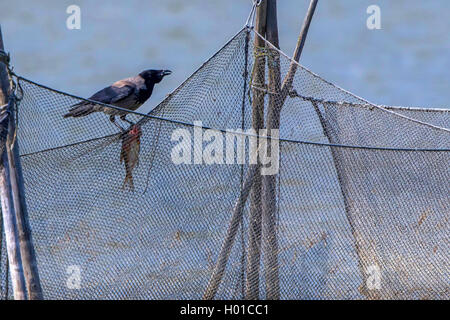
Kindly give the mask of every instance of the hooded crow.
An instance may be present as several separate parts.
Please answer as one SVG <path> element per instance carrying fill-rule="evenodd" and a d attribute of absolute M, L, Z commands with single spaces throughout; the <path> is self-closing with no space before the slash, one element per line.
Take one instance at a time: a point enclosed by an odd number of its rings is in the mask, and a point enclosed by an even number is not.
<path fill-rule="evenodd" d="M 116 106 L 125 109 L 134 111 L 140 107 L 151 95 L 155 84 L 159 83 L 164 77 L 173 73 L 169 70 L 145 70 L 135 77 L 127 78 L 116 82 L 110 86 L 103 89 L 93 95 L 88 99 L 95 101 Z M 94 112 L 103 112 L 110 115 L 110 121 L 123 130 L 119 125 L 115 123 L 115 116 L 119 116 L 122 120 L 132 124 L 132 122 L 126 119 L 126 112 L 112 108 L 87 102 L 85 101 L 72 106 L 68 113 L 64 115 L 64 118 L 73 117 L 80 117 L 88 115 Z"/>

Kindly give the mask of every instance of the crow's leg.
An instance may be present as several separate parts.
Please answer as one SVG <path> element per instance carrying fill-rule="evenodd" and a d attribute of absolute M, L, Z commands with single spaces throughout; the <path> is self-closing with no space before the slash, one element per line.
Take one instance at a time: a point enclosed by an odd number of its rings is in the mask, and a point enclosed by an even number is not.
<path fill-rule="evenodd" d="M 124 114 L 120 116 L 120 119 L 123 121 L 127 122 L 131 125 L 133 125 L 136 124 L 131 121 L 127 119 L 126 118 L 126 114 Z"/>
<path fill-rule="evenodd" d="M 116 116 L 112 115 L 110 116 L 110 120 L 122 133 L 126 131 L 125 129 L 120 126 L 120 125 L 115 122 L 115 117 Z"/>

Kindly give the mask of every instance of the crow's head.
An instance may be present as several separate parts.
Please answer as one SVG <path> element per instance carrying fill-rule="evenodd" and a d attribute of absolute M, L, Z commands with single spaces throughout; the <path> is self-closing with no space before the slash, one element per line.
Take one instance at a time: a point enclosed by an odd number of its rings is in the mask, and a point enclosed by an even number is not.
<path fill-rule="evenodd" d="M 169 70 L 156 70 L 150 69 L 152 70 L 146 70 L 140 73 L 139 75 L 147 82 L 159 83 L 164 77 L 171 74 L 173 72 Z"/>

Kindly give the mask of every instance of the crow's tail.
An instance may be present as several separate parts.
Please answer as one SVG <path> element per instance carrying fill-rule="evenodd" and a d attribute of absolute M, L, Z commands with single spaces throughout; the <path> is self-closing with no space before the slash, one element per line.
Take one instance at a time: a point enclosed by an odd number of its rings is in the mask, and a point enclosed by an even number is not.
<path fill-rule="evenodd" d="M 73 117 L 80 117 L 85 116 L 96 111 L 95 107 L 96 106 L 88 102 L 82 102 L 72 106 L 68 113 L 64 115 L 64 118 Z"/>

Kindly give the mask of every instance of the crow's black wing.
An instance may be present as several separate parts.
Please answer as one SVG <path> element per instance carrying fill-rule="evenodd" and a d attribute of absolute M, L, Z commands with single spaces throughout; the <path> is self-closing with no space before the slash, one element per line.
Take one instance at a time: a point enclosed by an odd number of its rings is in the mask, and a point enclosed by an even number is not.
<path fill-rule="evenodd" d="M 127 80 L 120 80 L 112 85 L 103 89 L 99 91 L 89 98 L 91 100 L 96 101 L 107 104 L 116 104 L 121 101 L 125 101 L 134 94 L 136 90 L 136 86 L 134 83 Z M 104 107 L 93 104 L 89 102 L 82 102 L 74 105 L 70 108 L 68 113 L 64 115 L 65 118 L 70 117 L 80 117 L 85 116 L 93 112 L 102 111 Z"/>
<path fill-rule="evenodd" d="M 108 104 L 113 104 L 121 100 L 125 99 L 135 93 L 136 87 L 134 83 L 127 81 L 121 80 L 108 87 L 105 88 L 99 91 L 89 98 L 91 100 L 97 101 Z"/>

